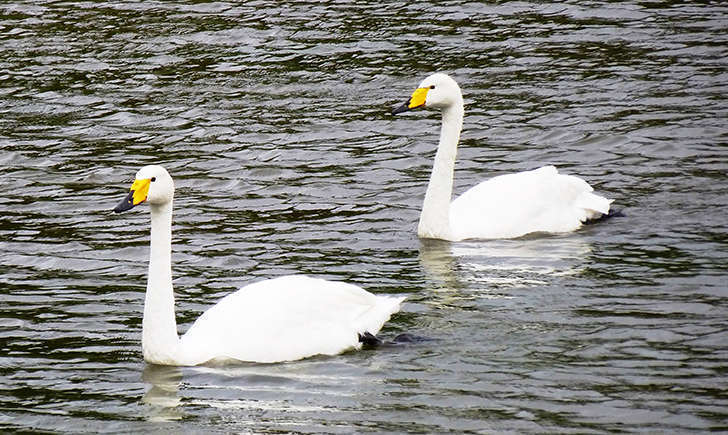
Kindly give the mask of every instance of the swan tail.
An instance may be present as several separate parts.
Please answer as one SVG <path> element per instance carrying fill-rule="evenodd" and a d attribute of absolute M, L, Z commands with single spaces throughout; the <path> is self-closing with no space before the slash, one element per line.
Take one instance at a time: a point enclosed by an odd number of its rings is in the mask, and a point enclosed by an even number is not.
<path fill-rule="evenodd" d="M 392 315 L 400 310 L 400 306 L 405 297 L 377 296 L 377 304 L 357 318 L 357 328 L 360 338 L 363 334 L 376 335 L 385 323 L 389 320 Z"/>
<path fill-rule="evenodd" d="M 577 201 L 577 206 L 584 210 L 585 214 L 583 221 L 587 221 L 597 219 L 605 215 L 608 215 L 610 211 L 610 206 L 613 200 L 602 197 L 591 192 L 584 192 Z"/>

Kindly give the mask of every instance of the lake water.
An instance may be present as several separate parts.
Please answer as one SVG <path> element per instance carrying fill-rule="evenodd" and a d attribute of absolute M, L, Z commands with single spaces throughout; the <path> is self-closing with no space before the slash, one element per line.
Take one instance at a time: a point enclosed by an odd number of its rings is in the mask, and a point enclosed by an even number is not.
<path fill-rule="evenodd" d="M 181 433 L 316 432 L 597 433 L 619 431 L 658 433 L 728 431 L 728 33 L 728 6 L 721 2 L 449 2 L 247 2 L 93 2 L 9 1 L 0 6 L 0 432 Z M 138 167 L 152 163 L 164 164 L 176 180 L 173 269 L 180 333 L 207 307 L 237 287 L 265 278 L 298 272 L 355 283 L 375 293 L 408 296 L 404 305 L 379 334 L 387 340 L 404 331 L 434 340 L 287 363 L 188 368 L 146 365 L 141 356 L 141 323 L 148 257 L 148 207 L 117 216 L 110 211 L 126 193 Z M 392 117 L 391 107 L 406 100 L 421 79 L 437 70 L 457 78 L 466 99 L 466 115 L 456 171 L 455 194 L 490 176 L 551 164 L 587 180 L 625 214 L 568 235 L 454 243 L 418 240 L 415 229 L 438 138 L 439 114 L 425 111 Z"/>

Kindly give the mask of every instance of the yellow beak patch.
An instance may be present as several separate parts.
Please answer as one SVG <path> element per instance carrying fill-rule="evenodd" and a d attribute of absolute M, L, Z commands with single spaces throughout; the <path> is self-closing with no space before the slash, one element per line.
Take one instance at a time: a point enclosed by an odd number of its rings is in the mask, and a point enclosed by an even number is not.
<path fill-rule="evenodd" d="M 427 94 L 430 88 L 417 88 L 413 93 L 410 100 L 408 107 L 409 109 L 413 109 L 424 105 L 426 101 Z"/>
<path fill-rule="evenodd" d="M 135 206 L 142 202 L 144 202 L 147 198 L 148 193 L 151 181 L 151 179 L 136 179 L 132 185 L 130 189 L 133 193 L 133 200 L 132 204 Z"/>

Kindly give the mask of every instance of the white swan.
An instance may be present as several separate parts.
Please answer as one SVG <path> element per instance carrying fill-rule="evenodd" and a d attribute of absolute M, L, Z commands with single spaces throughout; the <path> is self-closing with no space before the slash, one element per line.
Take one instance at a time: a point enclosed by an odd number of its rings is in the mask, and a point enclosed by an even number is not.
<path fill-rule="evenodd" d="M 120 213 L 146 201 L 151 208 L 151 245 L 148 278 L 143 319 L 142 344 L 144 359 L 150 363 L 185 366 L 202 364 L 214 360 L 234 360 L 266 363 L 296 360 L 318 354 L 333 355 L 349 349 L 362 347 L 360 341 L 369 334 L 376 334 L 393 313 L 397 312 L 404 297 L 391 297 L 374 295 L 354 285 L 295 275 L 266 280 L 249 285 L 225 297 L 201 315 L 182 337 L 178 337 L 175 316 L 171 269 L 171 231 L 174 185 L 171 177 L 162 166 L 150 165 L 140 169 L 128 195 L 113 211 Z"/>
<path fill-rule="evenodd" d="M 442 126 L 439 143 L 418 226 L 418 237 L 441 239 L 453 241 L 476 238 L 480 239 L 513 238 L 536 232 L 560 233 L 576 230 L 587 220 L 598 218 L 608 213 L 612 201 L 592 193 L 593 189 L 583 180 L 574 176 L 559 174 L 554 166 L 545 166 L 535 170 L 498 176 L 476 185 L 451 202 L 454 169 L 457 147 L 463 123 L 464 105 L 460 88 L 452 78 L 442 73 L 436 73 L 424 79 L 405 104 L 393 110 L 395 114 L 422 107 L 440 109 L 442 113 Z"/>

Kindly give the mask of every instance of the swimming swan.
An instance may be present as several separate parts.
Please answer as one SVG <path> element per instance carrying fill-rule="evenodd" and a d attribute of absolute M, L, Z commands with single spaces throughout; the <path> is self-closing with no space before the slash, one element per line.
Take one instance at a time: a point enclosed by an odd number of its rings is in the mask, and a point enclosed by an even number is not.
<path fill-rule="evenodd" d="M 513 238 L 536 232 L 560 233 L 576 230 L 587 220 L 598 218 L 608 213 L 612 201 L 592 193 L 593 189 L 583 180 L 574 176 L 559 174 L 555 166 L 545 166 L 534 170 L 498 176 L 476 185 L 451 202 L 455 159 L 464 116 L 464 104 L 460 88 L 452 78 L 442 73 L 436 73 L 423 80 L 407 102 L 391 112 L 396 114 L 421 107 L 440 109 L 442 113 L 442 125 L 439 143 L 418 226 L 418 237 L 441 239 L 453 241 L 476 238 L 480 239 Z"/>
<path fill-rule="evenodd" d="M 162 166 L 150 165 L 140 169 L 127 197 L 114 208 L 116 213 L 128 210 L 143 202 L 149 203 L 151 214 L 151 242 L 148 278 L 142 328 L 142 348 L 145 361 L 156 364 L 189 366 L 201 364 L 214 360 L 233 360 L 268 363 L 295 360 L 319 354 L 332 355 L 354 348 L 360 348 L 365 338 L 377 333 L 393 313 L 397 312 L 404 297 L 377 296 L 351 284 L 323 280 L 300 275 L 285 276 L 253 283 L 225 297 L 202 314 L 182 337 L 178 337 L 175 315 L 171 268 L 171 231 L 174 185 L 171 177 Z"/>

